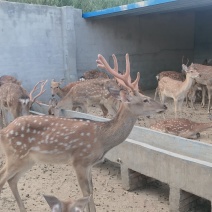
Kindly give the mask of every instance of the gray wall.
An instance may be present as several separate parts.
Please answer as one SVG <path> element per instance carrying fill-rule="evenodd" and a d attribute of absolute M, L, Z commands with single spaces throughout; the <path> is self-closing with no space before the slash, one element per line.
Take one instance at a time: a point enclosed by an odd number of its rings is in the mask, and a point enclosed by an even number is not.
<path fill-rule="evenodd" d="M 75 20 L 76 26 L 75 24 L 77 39 L 77 67 L 78 73 L 81 73 L 88 69 L 96 68 L 96 63 L 95 63 L 98 53 L 103 54 L 107 60 L 111 61 L 111 56 L 113 53 L 117 55 L 120 66 L 120 71 L 125 70 L 125 60 L 124 56 L 127 52 L 130 54 L 131 70 L 134 78 L 139 70 L 141 74 L 141 78 L 140 82 L 143 89 L 154 89 L 157 83 L 155 77 L 158 72 L 165 70 L 170 70 L 181 71 L 181 66 L 182 56 L 188 57 L 193 59 L 194 43 L 194 25 L 195 15 L 191 12 L 182 12 L 180 13 L 160 14 L 140 16 L 122 17 L 117 17 L 95 20 L 86 20 L 79 18 Z"/>
<path fill-rule="evenodd" d="M 202 63 L 205 59 L 211 59 L 212 57 L 212 24 L 211 19 L 212 21 L 212 17 L 211 8 L 210 10 L 206 10 L 200 11 L 196 13 L 195 35 L 195 45 L 194 58 L 194 62 Z"/>
<path fill-rule="evenodd" d="M 0 2 L 0 47 L 1 51 L 0 62 L 0 75 L 7 74 L 15 76 L 22 81 L 24 87 L 29 91 L 32 89 L 36 82 L 45 79 L 49 79 L 49 81 L 53 78 L 59 79 L 65 77 L 68 81 L 76 79 L 76 46 L 74 25 L 73 10 L 71 7 L 66 7 L 60 8 L 44 6 L 24 4 L 3 2 Z M 50 97 L 49 88 L 46 93 L 42 98 L 43 100 Z M 47 87 L 50 88 L 49 83 Z"/>

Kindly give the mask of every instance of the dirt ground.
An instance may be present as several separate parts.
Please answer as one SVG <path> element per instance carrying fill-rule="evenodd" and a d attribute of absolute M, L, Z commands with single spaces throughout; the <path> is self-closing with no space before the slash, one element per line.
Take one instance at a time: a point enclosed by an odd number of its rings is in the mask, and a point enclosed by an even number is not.
<path fill-rule="evenodd" d="M 107 161 L 94 167 L 92 172 L 94 188 L 94 199 L 96 206 L 98 212 L 169 212 L 169 206 L 168 199 L 169 195 L 169 187 L 161 182 L 155 181 L 151 182 L 146 188 L 138 189 L 129 192 L 122 189 L 120 171 L 119 166 Z M 70 165 L 43 165 L 36 165 L 21 178 L 18 185 L 21 196 L 27 210 L 28 211 L 37 212 L 50 211 L 50 210 L 42 195 L 47 194 L 54 195 L 62 199 L 66 199 L 71 198 L 76 199 L 82 196 L 77 182 L 75 173 L 73 169 Z M 3 188 L 0 197 L 0 211 L 5 212 L 16 211 L 18 212 L 18 207 L 7 183 Z M 183 111 L 180 117 L 185 117 L 197 122 L 209 122 L 209 120 L 206 108 L 201 108 L 200 104 L 197 104 L 197 110 L 195 111 L 190 108 L 183 107 Z M 160 114 L 152 116 L 151 118 L 139 117 L 136 125 L 147 127 L 158 119 L 162 119 L 165 117 L 174 117 L 173 106 L 172 101 L 167 103 L 168 109 L 165 115 Z M 212 143 L 212 129 L 211 129 L 201 133 L 200 142 Z M 204 203 L 192 211 L 199 212 L 210 212 L 210 206 Z M 101 111 L 95 108 L 90 108 L 89 113 L 97 115 L 101 115 Z M 3 164 L 4 159 L 0 151 L 0 164 Z M 153 96 L 153 92 L 146 92 L 145 95 Z"/>

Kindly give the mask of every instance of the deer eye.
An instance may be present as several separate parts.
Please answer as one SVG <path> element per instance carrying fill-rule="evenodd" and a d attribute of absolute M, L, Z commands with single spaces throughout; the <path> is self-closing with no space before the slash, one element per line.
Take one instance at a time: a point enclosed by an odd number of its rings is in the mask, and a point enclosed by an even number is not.
<path fill-rule="evenodd" d="M 148 102 L 148 99 L 146 99 L 142 102 Z"/>

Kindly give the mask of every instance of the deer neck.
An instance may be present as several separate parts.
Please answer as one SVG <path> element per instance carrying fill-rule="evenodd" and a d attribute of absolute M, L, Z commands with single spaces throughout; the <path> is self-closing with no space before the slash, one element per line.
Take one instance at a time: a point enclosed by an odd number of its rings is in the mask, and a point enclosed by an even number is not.
<path fill-rule="evenodd" d="M 63 88 L 59 87 L 59 90 L 57 94 L 60 98 L 63 98 L 66 94 L 66 92 Z"/>
<path fill-rule="evenodd" d="M 186 78 L 184 82 L 183 81 L 182 86 L 180 90 L 183 91 L 181 90 L 185 91 L 188 91 L 191 87 L 193 83 L 194 79 L 190 77 L 186 76 Z"/>
<path fill-rule="evenodd" d="M 194 129 L 196 132 L 200 132 L 212 127 L 212 123 L 208 122 L 210 123 L 197 123 L 194 125 Z"/>
<path fill-rule="evenodd" d="M 103 141 L 104 154 L 112 148 L 118 145 L 124 141 L 127 138 L 131 131 L 137 119 L 137 116 L 132 113 L 126 103 L 121 103 L 119 110 L 116 115 L 112 120 L 105 123 L 104 124 L 102 127 L 101 132 L 103 132 L 100 136 L 105 139 L 101 140 Z"/>

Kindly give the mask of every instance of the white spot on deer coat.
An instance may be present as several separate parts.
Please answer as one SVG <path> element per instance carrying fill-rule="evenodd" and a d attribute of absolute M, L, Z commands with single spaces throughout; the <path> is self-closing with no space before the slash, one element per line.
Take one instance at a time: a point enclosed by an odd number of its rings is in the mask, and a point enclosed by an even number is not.
<path fill-rule="evenodd" d="M 19 141 L 16 142 L 17 145 L 21 145 L 23 143 Z"/>
<path fill-rule="evenodd" d="M 40 151 L 40 147 L 38 146 L 36 147 L 32 147 L 31 150 L 36 151 Z"/>
<path fill-rule="evenodd" d="M 30 144 L 31 142 L 36 140 L 36 139 L 32 137 L 31 139 L 29 136 L 28 140 Z"/>

